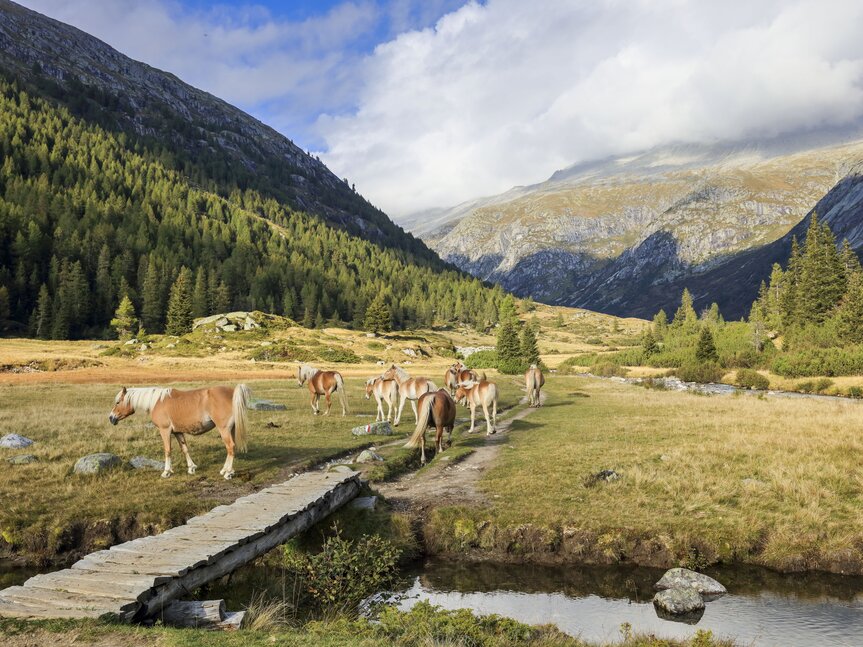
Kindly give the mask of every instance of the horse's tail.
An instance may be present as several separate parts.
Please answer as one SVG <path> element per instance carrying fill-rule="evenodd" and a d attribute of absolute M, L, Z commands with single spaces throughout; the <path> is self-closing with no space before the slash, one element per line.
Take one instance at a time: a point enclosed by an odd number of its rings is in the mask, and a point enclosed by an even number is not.
<path fill-rule="evenodd" d="M 234 441 L 235 445 L 240 452 L 245 453 L 247 449 L 246 430 L 247 432 L 247 412 L 251 395 L 250 389 L 244 384 L 238 384 L 234 390 L 232 401 L 232 414 L 234 423 L 233 432 Z"/>
<path fill-rule="evenodd" d="M 416 428 L 413 434 L 404 446 L 407 448 L 414 448 L 419 446 L 422 439 L 428 426 L 429 419 L 434 402 L 435 397 L 425 397 L 421 402 L 418 408 L 417 415 L 417 423 Z"/>
<path fill-rule="evenodd" d="M 485 372 L 483 372 L 481 376 L 480 381 L 487 381 L 487 376 Z"/>
<path fill-rule="evenodd" d="M 438 389 L 437 385 L 432 381 L 431 380 L 427 380 L 427 384 L 428 392 L 433 393 L 431 392 L 436 392 Z"/>
<path fill-rule="evenodd" d="M 335 379 L 337 387 L 336 389 L 338 393 L 343 407 L 346 412 L 350 413 L 347 397 L 347 391 L 346 391 L 343 379 L 340 373 L 336 372 L 335 375 Z"/>
<path fill-rule="evenodd" d="M 534 371 L 532 368 L 527 371 L 526 378 L 526 389 L 530 395 L 536 387 L 536 376 Z"/>

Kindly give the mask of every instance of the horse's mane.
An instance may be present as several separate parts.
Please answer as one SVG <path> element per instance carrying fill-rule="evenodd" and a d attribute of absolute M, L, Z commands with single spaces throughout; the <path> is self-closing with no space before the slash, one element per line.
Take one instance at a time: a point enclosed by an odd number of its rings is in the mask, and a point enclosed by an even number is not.
<path fill-rule="evenodd" d="M 173 389 L 160 387 L 135 387 L 127 389 L 124 398 L 125 403 L 131 405 L 136 412 L 148 413 L 159 402 L 171 395 Z M 119 403 L 120 395 L 119 393 L 114 403 Z"/>
<path fill-rule="evenodd" d="M 394 365 L 396 374 L 398 378 L 402 382 L 410 378 L 410 374 L 399 366 Z"/>
<path fill-rule="evenodd" d="M 306 378 L 304 379 L 309 379 L 315 375 L 320 372 L 320 370 L 307 364 L 300 364 L 299 373 L 300 371 L 300 376 Z"/>

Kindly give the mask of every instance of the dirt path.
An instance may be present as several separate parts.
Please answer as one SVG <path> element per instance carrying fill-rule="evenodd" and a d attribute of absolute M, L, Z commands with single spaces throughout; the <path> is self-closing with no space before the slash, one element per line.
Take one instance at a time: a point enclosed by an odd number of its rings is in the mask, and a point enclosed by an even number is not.
<path fill-rule="evenodd" d="M 465 458 L 451 465 L 446 451 L 439 457 L 435 457 L 426 468 L 406 474 L 395 481 L 375 484 L 375 489 L 383 495 L 396 510 L 421 512 L 433 507 L 444 505 L 479 505 L 487 502 L 485 496 L 478 490 L 477 485 L 484 471 L 493 464 L 501 448 L 508 440 L 508 433 L 514 421 L 523 419 L 536 410 L 528 406 L 513 415 L 498 421 L 496 434 L 484 437 L 484 442 Z M 477 429 L 484 429 L 484 420 L 477 418 Z M 524 397 L 519 404 L 527 404 Z M 545 400 L 543 393 L 541 401 Z"/>

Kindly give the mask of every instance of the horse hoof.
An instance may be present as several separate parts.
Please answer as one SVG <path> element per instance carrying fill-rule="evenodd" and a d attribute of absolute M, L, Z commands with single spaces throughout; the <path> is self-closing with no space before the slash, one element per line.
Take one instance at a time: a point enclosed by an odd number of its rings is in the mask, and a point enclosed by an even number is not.
<path fill-rule="evenodd" d="M 229 472 L 226 472 L 224 475 L 224 479 L 226 480 L 230 480 L 233 478 L 234 474 L 233 470 Z"/>
<path fill-rule="evenodd" d="M 163 471 L 162 475 L 161 473 L 161 478 L 168 478 L 174 473 L 172 472 L 167 472 Z"/>
<path fill-rule="evenodd" d="M 194 475 L 196 471 L 196 467 L 189 467 L 187 471 L 188 471 L 188 474 L 193 475 Z"/>

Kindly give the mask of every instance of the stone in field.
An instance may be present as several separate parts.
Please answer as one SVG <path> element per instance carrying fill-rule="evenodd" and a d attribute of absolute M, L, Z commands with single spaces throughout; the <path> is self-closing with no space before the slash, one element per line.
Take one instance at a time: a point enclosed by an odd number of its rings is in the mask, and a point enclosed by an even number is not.
<path fill-rule="evenodd" d="M 725 587 L 716 580 L 706 575 L 684 568 L 672 568 L 666 572 L 660 580 L 656 583 L 654 588 L 661 591 L 669 589 L 684 588 L 693 590 L 703 595 L 714 596 L 724 595 L 727 591 Z"/>
<path fill-rule="evenodd" d="M 11 433 L 0 438 L 0 447 L 18 449 L 28 447 L 34 443 L 34 441 L 15 433 Z"/>
<path fill-rule="evenodd" d="M 692 588 L 674 588 L 661 591 L 654 596 L 653 603 L 660 617 L 670 617 L 670 619 L 677 619 L 683 617 L 691 618 L 697 621 L 703 613 L 705 605 L 702 595 Z"/>
<path fill-rule="evenodd" d="M 162 471 L 164 468 L 164 462 L 141 456 L 134 456 L 129 462 L 134 469 L 147 469 L 157 471 Z"/>
<path fill-rule="evenodd" d="M 77 461 L 74 467 L 74 472 L 78 474 L 96 474 L 122 465 L 122 460 L 114 454 L 102 452 L 88 455 L 81 458 Z"/>
<path fill-rule="evenodd" d="M 382 421 L 354 427 L 350 432 L 354 435 L 393 435 L 393 429 L 389 421 Z"/>
<path fill-rule="evenodd" d="M 376 507 L 377 500 L 378 496 L 370 496 L 366 497 L 360 497 L 356 498 L 350 503 L 350 507 L 356 509 L 373 511 Z"/>
<path fill-rule="evenodd" d="M 377 461 L 384 461 L 384 458 L 379 455 L 375 452 L 371 450 L 363 450 L 355 460 L 356 463 L 369 463 Z"/>
<path fill-rule="evenodd" d="M 336 465 L 330 467 L 328 471 L 332 472 L 341 473 L 352 473 L 355 471 L 347 465 L 340 464 Z"/>
<path fill-rule="evenodd" d="M 29 454 L 22 454 L 24 455 L 19 455 L 8 458 L 7 462 L 14 465 L 28 464 L 33 463 L 38 461 L 38 459 L 35 455 Z"/>
<path fill-rule="evenodd" d="M 258 411 L 279 411 L 287 409 L 286 405 L 273 402 L 268 400 L 258 399 L 251 401 L 249 408 Z"/>

